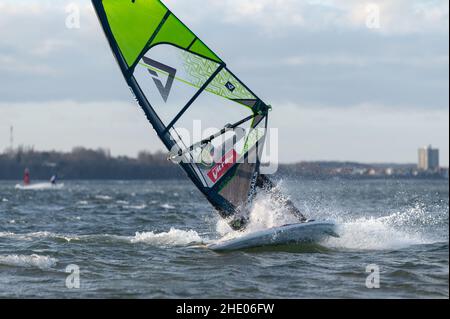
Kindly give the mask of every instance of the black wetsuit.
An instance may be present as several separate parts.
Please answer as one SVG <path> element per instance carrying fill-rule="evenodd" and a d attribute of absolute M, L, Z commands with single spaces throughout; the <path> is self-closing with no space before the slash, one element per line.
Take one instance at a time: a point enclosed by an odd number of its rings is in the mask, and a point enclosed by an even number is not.
<path fill-rule="evenodd" d="M 266 175 L 260 174 L 258 177 L 256 184 L 257 189 L 265 190 L 270 193 L 274 200 L 280 203 L 288 209 L 290 213 L 291 213 L 298 218 L 301 223 L 305 222 L 308 220 L 300 211 L 294 204 L 293 202 L 286 197 Z M 235 230 L 243 230 L 247 225 L 249 221 L 249 215 L 245 216 L 239 216 L 234 219 L 229 225 Z"/>

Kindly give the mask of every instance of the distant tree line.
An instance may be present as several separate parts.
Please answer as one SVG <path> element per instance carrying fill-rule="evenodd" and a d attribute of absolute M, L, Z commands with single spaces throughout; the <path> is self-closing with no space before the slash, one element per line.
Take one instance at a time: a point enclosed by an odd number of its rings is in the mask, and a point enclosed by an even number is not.
<path fill-rule="evenodd" d="M 14 150 L 10 150 L 0 155 L 0 179 L 9 180 L 17 180 L 22 178 L 23 172 L 27 167 L 30 171 L 32 179 L 43 180 L 49 179 L 52 175 L 56 174 L 63 179 L 98 179 L 102 180 L 115 179 L 179 179 L 185 176 L 181 169 L 167 160 L 165 154 L 161 153 L 152 154 L 147 152 L 140 152 L 137 158 L 123 157 L 112 157 L 109 151 L 103 149 L 93 150 L 80 147 L 74 148 L 70 153 L 65 153 L 53 151 L 49 152 L 45 151 L 44 152 L 36 151 L 31 148 L 20 147 Z"/>

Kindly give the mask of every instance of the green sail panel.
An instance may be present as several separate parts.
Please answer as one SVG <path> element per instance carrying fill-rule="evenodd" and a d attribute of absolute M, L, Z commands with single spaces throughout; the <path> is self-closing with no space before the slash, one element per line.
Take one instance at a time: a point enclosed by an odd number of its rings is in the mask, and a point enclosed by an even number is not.
<path fill-rule="evenodd" d="M 140 59 L 143 52 L 159 44 L 170 44 L 181 48 L 216 62 L 222 63 L 221 59 L 200 40 L 196 37 L 194 33 L 175 16 L 169 11 L 165 5 L 158 0 L 143 0 L 135 1 L 113 0 L 103 0 L 102 3 L 112 32 L 120 50 L 126 62 L 129 67 L 133 66 Z"/>
<path fill-rule="evenodd" d="M 151 44 L 150 47 L 158 44 L 165 43 L 172 44 L 177 46 L 181 48 L 187 49 L 190 45 L 196 38 L 193 32 L 183 25 L 183 23 L 172 14 L 167 18 L 167 19 Z"/>
<path fill-rule="evenodd" d="M 217 62 L 221 62 L 221 61 L 214 52 L 213 52 L 199 39 L 197 39 L 190 49 L 189 51 L 195 53 L 208 58 L 212 60 Z"/>
<path fill-rule="evenodd" d="M 206 58 L 218 63 L 222 62 L 218 56 L 204 44 L 201 40 L 197 38 L 195 34 L 180 21 L 176 16 L 171 13 L 169 17 L 166 19 L 154 38 L 148 46 L 147 50 L 159 44 L 171 44 L 187 51 L 198 55 L 204 58 Z"/>
<path fill-rule="evenodd" d="M 103 0 L 102 2 L 111 30 L 125 60 L 129 66 L 133 65 L 151 38 L 154 33 L 158 28 L 168 10 L 160 1 L 139 1 L 109 0 Z"/>

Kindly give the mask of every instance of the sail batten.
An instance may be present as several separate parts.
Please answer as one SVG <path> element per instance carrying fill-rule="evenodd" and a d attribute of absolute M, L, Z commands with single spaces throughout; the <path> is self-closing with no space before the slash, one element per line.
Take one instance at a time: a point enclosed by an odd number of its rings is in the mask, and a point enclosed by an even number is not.
<path fill-rule="evenodd" d="M 251 200 L 255 181 L 259 173 L 260 158 L 267 128 L 268 106 L 245 84 L 233 74 L 220 58 L 159 0 L 124 1 L 120 0 L 92 0 L 103 29 L 126 81 L 147 118 L 170 153 L 180 155 L 180 165 L 198 188 L 224 217 L 236 215 Z M 215 128 L 215 133 L 206 137 L 188 136 L 182 132 L 191 132 L 198 121 L 206 128 Z"/>

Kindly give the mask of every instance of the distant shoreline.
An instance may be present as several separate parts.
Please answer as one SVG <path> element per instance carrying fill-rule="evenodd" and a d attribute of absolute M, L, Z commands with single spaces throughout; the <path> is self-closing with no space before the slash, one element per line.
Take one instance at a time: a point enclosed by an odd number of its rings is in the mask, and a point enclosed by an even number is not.
<path fill-rule="evenodd" d="M 69 153 L 55 152 L 43 152 L 20 148 L 16 150 L 0 154 L 0 180 L 11 181 L 21 180 L 25 167 L 30 170 L 32 180 L 47 180 L 56 173 L 60 179 L 69 180 L 109 180 L 113 181 L 124 180 L 177 180 L 187 178 L 180 167 L 168 161 L 164 153 L 154 153 L 140 152 L 137 158 L 123 157 L 112 157 L 107 150 L 91 150 L 79 147 Z M 323 162 L 302 162 L 294 164 L 280 164 L 277 176 L 319 180 L 336 179 L 354 180 L 367 179 L 437 179 L 448 180 L 448 168 L 433 172 L 419 172 L 414 164 L 365 164 L 350 162 Z"/>

